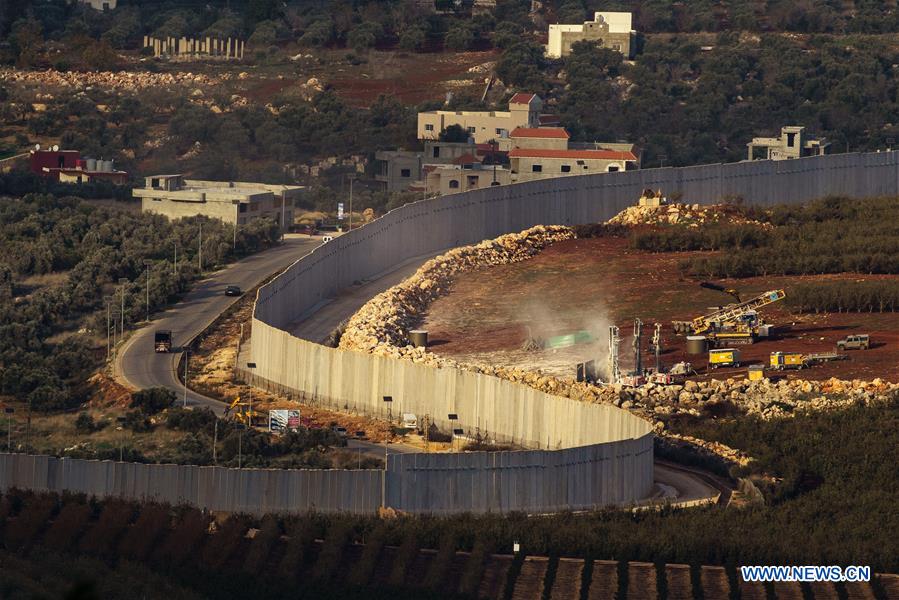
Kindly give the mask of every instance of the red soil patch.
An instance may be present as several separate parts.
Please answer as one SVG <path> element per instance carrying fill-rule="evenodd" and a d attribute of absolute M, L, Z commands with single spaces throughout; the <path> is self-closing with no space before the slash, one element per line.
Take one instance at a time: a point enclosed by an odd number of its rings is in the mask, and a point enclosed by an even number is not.
<path fill-rule="evenodd" d="M 358 67 L 347 66 L 342 73 L 334 68 L 327 81 L 349 104 L 359 107 L 368 107 L 381 95 L 388 95 L 406 104 L 416 104 L 428 100 L 443 99 L 448 91 L 456 93 L 463 91 L 483 91 L 485 77 L 489 77 L 489 73 L 472 73 L 467 69 L 497 59 L 498 53 L 492 52 L 481 52 L 424 54 L 389 52 L 372 52 L 369 57 L 369 64 Z M 445 86 L 446 81 L 467 81 L 466 85 Z"/>
<path fill-rule="evenodd" d="M 698 287 L 698 280 L 682 277 L 677 263 L 698 253 L 671 253 L 655 254 L 629 249 L 624 238 L 575 239 L 556 244 L 529 261 L 502 267 L 481 269 L 460 278 L 449 295 L 434 302 L 422 326 L 429 331 L 435 353 L 461 359 L 520 350 L 530 330 L 536 336 L 556 335 L 586 328 L 600 337 L 599 349 L 607 344 L 609 322 L 621 327 L 621 356 L 631 357 L 631 336 L 634 316 L 644 321 L 644 366 L 655 364 L 647 350 L 654 322 L 662 323 L 663 366 L 686 360 L 702 373 L 707 364 L 707 356 L 687 356 L 684 338 L 673 335 L 671 320 L 689 320 L 712 307 L 730 302 L 729 296 Z M 899 313 L 792 314 L 783 302 L 762 310 L 766 321 L 778 327 L 772 338 L 742 347 L 743 368 L 714 370 L 715 377 L 744 376 L 746 365 L 766 363 L 772 351 L 825 352 L 835 350 L 835 342 L 847 334 L 870 333 L 873 347 L 866 351 L 850 351 L 848 360 L 823 364 L 788 376 L 809 379 L 843 378 L 899 380 Z M 787 277 L 757 277 L 724 282 L 748 297 L 766 290 L 784 288 L 789 296 L 791 284 L 810 281 L 871 279 L 890 276 L 865 276 L 846 274 L 831 276 Z"/>

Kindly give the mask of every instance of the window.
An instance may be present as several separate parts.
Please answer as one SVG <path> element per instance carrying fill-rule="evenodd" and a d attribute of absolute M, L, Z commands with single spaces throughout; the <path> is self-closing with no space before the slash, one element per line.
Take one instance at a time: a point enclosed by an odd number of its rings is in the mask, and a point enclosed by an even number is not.
<path fill-rule="evenodd" d="M 478 187 L 479 181 L 479 177 L 477 176 L 468 176 L 467 178 L 467 182 L 468 188 L 471 188 Z"/>
<path fill-rule="evenodd" d="M 469 126 L 467 129 L 468 133 L 472 133 L 472 134 L 476 132 L 476 127 Z"/>
<path fill-rule="evenodd" d="M 433 157 L 435 158 L 439 158 L 440 156 L 440 147 L 438 146 L 434 146 L 433 149 Z"/>
<path fill-rule="evenodd" d="M 542 172 L 542 165 L 538 164 L 534 164 L 533 166 L 532 164 L 532 172 Z"/>
<path fill-rule="evenodd" d="M 239 212 L 241 213 L 245 213 L 247 210 L 247 204 L 242 203 L 240 204 L 239 205 Z"/>
<path fill-rule="evenodd" d="M 458 189 L 459 187 L 459 181 L 454 179 L 449 181 L 449 188 L 454 189 Z"/>
<path fill-rule="evenodd" d="M 578 165 L 583 165 L 585 164 L 583 160 L 577 160 L 576 163 Z"/>
<path fill-rule="evenodd" d="M 506 129 L 500 128 L 496 128 L 495 130 L 495 134 L 501 136 L 504 134 L 505 130 Z"/>
<path fill-rule="evenodd" d="M 617 52 L 621 52 L 621 45 L 619 44 L 613 44 L 612 47 L 613 50 Z"/>
<path fill-rule="evenodd" d="M 571 170 L 571 166 L 569 165 L 561 165 L 561 169 L 560 167 L 561 172 L 566 173 L 570 172 Z"/>
<path fill-rule="evenodd" d="M 794 147 L 795 143 L 796 134 L 794 133 L 787 133 L 787 143 L 788 147 Z"/>
<path fill-rule="evenodd" d="M 434 131 L 434 125 L 432 124 L 426 124 L 425 127 L 425 131 Z"/>
<path fill-rule="evenodd" d="M 609 165 L 608 168 L 608 172 L 618 172 L 619 170 L 619 166 L 617 165 Z"/>
<path fill-rule="evenodd" d="M 401 177 L 406 178 L 412 177 L 411 176 L 411 170 L 409 169 L 401 169 L 401 174 L 400 172 Z"/>

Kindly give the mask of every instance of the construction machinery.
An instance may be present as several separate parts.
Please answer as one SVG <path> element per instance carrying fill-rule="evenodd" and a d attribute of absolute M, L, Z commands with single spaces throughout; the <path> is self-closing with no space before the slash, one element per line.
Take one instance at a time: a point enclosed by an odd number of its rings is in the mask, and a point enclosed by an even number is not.
<path fill-rule="evenodd" d="M 725 348 L 721 349 L 709 350 L 709 364 L 710 368 L 729 367 L 736 367 L 740 365 L 741 359 L 740 351 L 738 349 L 730 348 Z"/>
<path fill-rule="evenodd" d="M 770 353 L 769 363 L 770 367 L 777 370 L 798 369 L 796 370 L 805 368 L 809 365 L 802 353 L 796 352 L 786 352 L 778 351 Z"/>
<path fill-rule="evenodd" d="M 748 300 L 717 308 L 708 314 L 695 318 L 690 322 L 677 321 L 673 323 L 675 332 L 690 335 L 705 335 L 712 345 L 729 344 L 751 344 L 759 337 L 767 337 L 769 326 L 765 324 L 758 312 L 761 308 L 783 299 L 786 295 L 784 290 L 771 290 L 758 295 Z M 715 284 L 703 283 L 702 287 L 719 290 L 739 298 L 735 290 L 729 290 Z"/>
<path fill-rule="evenodd" d="M 770 353 L 769 364 L 770 367 L 777 370 L 797 369 L 797 370 L 809 367 L 815 364 L 826 362 L 846 359 L 847 356 L 838 352 L 810 353 L 805 354 L 797 352 L 781 352 L 779 351 Z"/>
<path fill-rule="evenodd" d="M 239 395 L 224 409 L 224 417 L 232 419 L 243 424 L 248 427 L 268 427 L 268 417 L 254 409 L 252 403 L 243 401 Z"/>

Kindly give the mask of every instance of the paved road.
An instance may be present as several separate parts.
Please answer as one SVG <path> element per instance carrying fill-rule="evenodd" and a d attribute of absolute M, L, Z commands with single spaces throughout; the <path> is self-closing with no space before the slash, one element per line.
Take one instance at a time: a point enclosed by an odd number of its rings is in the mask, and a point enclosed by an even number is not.
<path fill-rule="evenodd" d="M 423 255 L 409 259 L 392 268 L 356 285 L 351 286 L 340 292 L 338 296 L 320 304 L 291 324 L 286 328 L 290 333 L 302 339 L 316 343 L 323 343 L 335 328 L 354 314 L 367 302 L 380 293 L 398 284 L 411 275 L 426 261 L 446 251 Z"/>
<path fill-rule="evenodd" d="M 273 274 L 285 268 L 320 244 L 320 239 L 298 234 L 286 235 L 282 244 L 236 262 L 198 282 L 182 301 L 163 312 L 154 314 L 150 324 L 135 332 L 118 352 L 115 371 L 118 378 L 129 386 L 141 389 L 160 385 L 178 391 L 179 402 L 183 397 L 183 387 L 175 375 L 174 369 L 180 359 L 180 352 L 155 354 L 153 344 L 153 332 L 158 329 L 172 330 L 173 349 L 180 349 L 238 299 L 223 295 L 226 285 L 238 285 L 244 290 L 251 289 Z M 223 403 L 187 390 L 187 404 L 207 406 L 217 412 L 223 411 Z"/>

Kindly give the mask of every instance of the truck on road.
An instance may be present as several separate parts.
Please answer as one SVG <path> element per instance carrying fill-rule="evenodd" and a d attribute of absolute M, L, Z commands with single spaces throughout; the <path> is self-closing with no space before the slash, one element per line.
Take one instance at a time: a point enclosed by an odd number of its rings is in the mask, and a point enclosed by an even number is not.
<path fill-rule="evenodd" d="M 156 353 L 166 353 L 171 351 L 172 345 L 172 335 L 170 330 L 156 330 L 154 334 L 154 348 Z"/>

